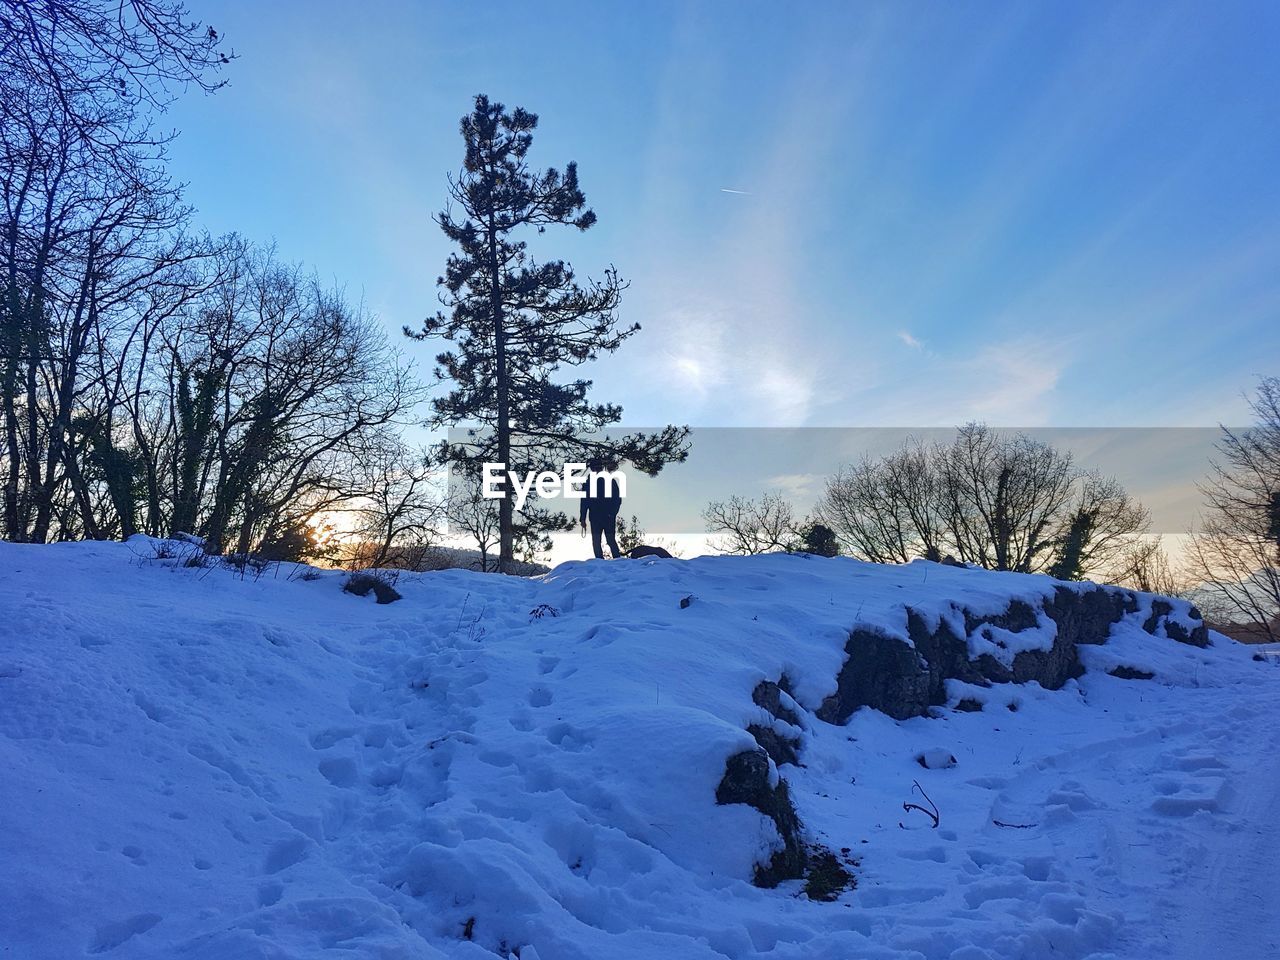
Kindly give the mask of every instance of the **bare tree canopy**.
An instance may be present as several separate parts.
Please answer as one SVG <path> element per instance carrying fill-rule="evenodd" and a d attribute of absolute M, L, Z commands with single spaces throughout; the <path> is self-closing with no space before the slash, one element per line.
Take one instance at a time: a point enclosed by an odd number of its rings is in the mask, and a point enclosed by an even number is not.
<path fill-rule="evenodd" d="M 375 470 L 399 445 L 394 428 L 408 418 L 419 392 L 373 319 L 299 269 L 233 236 L 216 241 L 189 233 L 189 212 L 164 166 L 164 146 L 173 134 L 152 132 L 157 116 L 186 87 L 211 92 L 221 85 L 219 69 L 230 60 L 217 33 L 168 0 L 0 0 L 0 469 L 4 537 L 16 541 L 199 533 L 213 549 L 310 550 L 306 527 L 320 513 L 355 500 L 397 508 L 379 542 L 404 532 L 403 476 L 397 469 Z"/>
<path fill-rule="evenodd" d="M 15 114 L 38 114 L 50 119 L 56 112 L 85 138 L 107 149 L 137 144 L 149 138 L 149 115 L 163 109 L 190 85 L 211 93 L 226 82 L 218 73 L 235 55 L 224 49 L 218 31 L 192 18 L 183 4 L 165 0 L 0 0 L 0 96 Z"/>
<path fill-rule="evenodd" d="M 702 513 L 709 532 L 720 535 L 719 549 L 728 553 L 751 555 L 776 551 L 791 551 L 797 549 L 801 538 L 800 525 L 790 504 L 778 493 L 769 492 L 756 501 L 734 495 L 726 501 L 710 503 Z"/>
<path fill-rule="evenodd" d="M 879 460 L 868 458 L 856 465 L 842 467 L 828 482 L 817 512 L 825 525 L 834 530 L 846 549 L 857 557 L 880 563 L 909 562 L 913 557 L 935 553 L 942 542 L 945 511 L 939 472 L 928 448 L 915 441 L 910 441 L 899 450 Z"/>
<path fill-rule="evenodd" d="M 830 480 L 816 510 L 817 518 L 830 527 L 850 554 L 876 562 L 906 562 L 920 556 L 939 559 L 945 554 L 990 569 L 1049 573 L 1067 580 L 1105 571 L 1147 526 L 1147 512 L 1113 479 L 1077 467 L 1071 455 L 1022 435 L 1008 435 L 976 423 L 961 427 L 952 443 L 927 446 L 912 440 L 888 456 L 844 467 Z"/>
<path fill-rule="evenodd" d="M 1189 566 L 1205 592 L 1205 603 L 1216 617 L 1248 625 L 1273 642 L 1280 641 L 1280 435 L 1280 377 L 1263 378 L 1249 403 L 1256 422 L 1251 428 L 1238 432 L 1223 427 L 1218 447 L 1220 458 L 1214 461 L 1209 477 L 1201 488 L 1207 506 L 1189 551 Z"/>
<path fill-rule="evenodd" d="M 1144 538 L 1136 540 L 1126 548 L 1116 560 L 1110 576 L 1113 583 L 1141 591 L 1174 597 L 1183 596 L 1187 591 L 1185 581 L 1171 562 L 1167 553 L 1157 538 Z"/>

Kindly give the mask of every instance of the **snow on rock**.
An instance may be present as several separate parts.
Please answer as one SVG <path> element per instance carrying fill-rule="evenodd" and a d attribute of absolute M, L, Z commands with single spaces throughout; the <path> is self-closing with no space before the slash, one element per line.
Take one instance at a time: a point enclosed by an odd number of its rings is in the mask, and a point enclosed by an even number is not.
<path fill-rule="evenodd" d="M 935 747 L 924 751 L 916 756 L 916 760 L 921 766 L 931 770 L 946 769 L 956 766 L 957 760 L 953 753 L 948 749 Z"/>
<path fill-rule="evenodd" d="M 1280 674 L 1225 638 L 1209 635 L 1188 604 L 1085 585 L 922 563 L 893 567 L 799 556 L 567 563 L 535 581 L 456 571 L 401 576 L 394 605 L 344 594 L 338 572 L 303 580 L 285 565 L 261 577 L 158 560 L 148 543 L 0 547 L 0 956 L 148 958 L 669 958 L 1005 958 L 1273 956 L 1280 948 L 1275 915 L 1262 900 L 1280 839 L 1271 810 L 1280 798 L 1280 762 L 1270 745 Z M 936 750 L 957 764 L 918 763 Z"/>

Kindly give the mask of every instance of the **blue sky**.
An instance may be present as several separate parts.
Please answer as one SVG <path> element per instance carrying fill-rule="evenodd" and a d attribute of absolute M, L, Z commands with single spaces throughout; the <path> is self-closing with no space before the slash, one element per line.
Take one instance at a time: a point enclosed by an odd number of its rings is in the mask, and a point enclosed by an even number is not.
<path fill-rule="evenodd" d="M 541 115 L 531 160 L 556 167 L 573 158 L 600 224 L 585 234 L 550 232 L 533 244 L 536 254 L 567 257 L 585 275 L 612 263 L 631 281 L 622 316 L 644 328 L 619 354 L 593 367 L 598 398 L 623 403 L 628 424 L 688 423 L 698 426 L 943 426 L 977 418 L 1002 426 L 1210 425 L 1244 420 L 1243 393 L 1259 374 L 1280 374 L 1280 8 L 1276 3 L 438 3 L 228 2 L 189 0 L 193 12 L 222 31 L 239 55 L 216 96 L 187 95 L 166 118 L 181 131 L 171 159 L 203 226 L 268 241 L 343 285 L 396 331 L 430 313 L 448 246 L 430 219 L 463 155 L 456 123 L 477 91 Z M 432 348 L 403 343 L 428 373 Z"/>

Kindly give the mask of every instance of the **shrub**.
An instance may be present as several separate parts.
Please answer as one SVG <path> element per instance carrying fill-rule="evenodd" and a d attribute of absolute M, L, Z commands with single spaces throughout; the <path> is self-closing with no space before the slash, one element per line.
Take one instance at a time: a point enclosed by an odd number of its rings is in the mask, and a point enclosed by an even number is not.
<path fill-rule="evenodd" d="M 397 573 L 381 570 L 371 570 L 353 573 L 345 580 L 342 590 L 363 598 L 371 592 L 375 595 L 378 604 L 388 604 L 402 599 L 402 595 L 395 589 L 395 584 L 398 579 Z"/>
<path fill-rule="evenodd" d="M 856 877 L 849 868 L 858 866 L 858 861 L 850 857 L 847 849 L 842 851 L 846 859 L 844 863 L 833 851 L 820 847 L 810 848 L 804 887 L 804 894 L 811 900 L 821 902 L 835 902 L 844 890 L 857 888 Z"/>
<path fill-rule="evenodd" d="M 804 552 L 823 557 L 836 557 L 839 553 L 839 547 L 836 534 L 831 528 L 821 523 L 812 523 L 802 530 L 802 548 Z"/>

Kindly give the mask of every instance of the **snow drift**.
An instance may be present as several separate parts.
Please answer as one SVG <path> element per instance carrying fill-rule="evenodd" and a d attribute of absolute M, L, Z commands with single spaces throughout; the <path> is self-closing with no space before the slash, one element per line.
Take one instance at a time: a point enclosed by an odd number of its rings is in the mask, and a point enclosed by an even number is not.
<path fill-rule="evenodd" d="M 372 957 L 668 958 L 1027 957 L 1270 955 L 1280 936 L 1260 899 L 1279 836 L 1265 811 L 1280 791 L 1280 771 L 1267 740 L 1278 702 L 1275 667 L 1204 627 L 1188 604 L 1122 591 L 922 563 L 893 567 L 799 556 L 569 563 L 534 581 L 453 571 L 400 577 L 401 602 L 383 605 L 343 593 L 337 572 L 307 580 L 282 567 L 259 579 L 157 559 L 148 540 L 128 544 L 0 545 L 0 948 L 16 957 L 265 958 Z"/>

